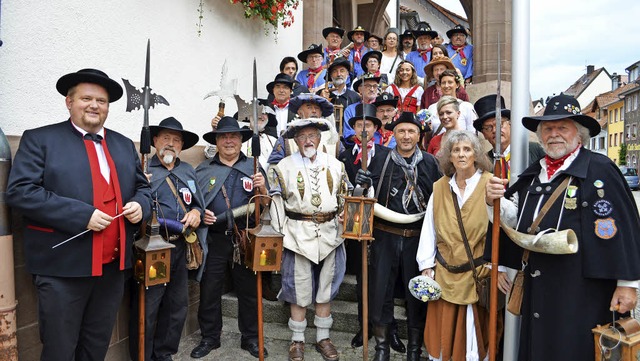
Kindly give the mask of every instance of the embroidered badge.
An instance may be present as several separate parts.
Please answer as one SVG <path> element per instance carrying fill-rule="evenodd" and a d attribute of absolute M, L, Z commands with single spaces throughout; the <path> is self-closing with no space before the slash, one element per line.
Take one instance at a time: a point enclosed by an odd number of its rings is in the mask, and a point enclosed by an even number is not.
<path fill-rule="evenodd" d="M 333 194 L 333 187 L 334 185 L 333 178 L 329 169 L 327 167 L 326 174 L 327 182 L 329 189 L 329 193 L 332 194 Z"/>
<path fill-rule="evenodd" d="M 179 191 L 182 195 L 183 200 L 186 205 L 190 205 L 192 201 L 192 194 L 189 188 L 183 187 L 185 188 L 181 188 Z"/>
<path fill-rule="evenodd" d="M 604 184 L 601 180 L 597 180 L 593 183 L 596 188 L 601 188 L 605 185 Z"/>
<path fill-rule="evenodd" d="M 213 188 L 216 182 L 216 177 L 211 177 L 209 181 L 208 191 L 210 192 Z"/>
<path fill-rule="evenodd" d="M 300 196 L 300 199 L 304 199 L 305 187 L 304 179 L 302 173 L 299 171 L 296 178 L 297 186 L 298 191 Z"/>
<path fill-rule="evenodd" d="M 615 224 L 615 220 L 611 218 L 606 218 L 604 219 L 599 219 L 595 221 L 595 232 L 598 237 L 602 239 L 610 239 L 614 237 L 617 232 L 617 228 Z"/>
<path fill-rule="evenodd" d="M 194 180 L 187 180 L 187 184 L 191 192 L 194 194 L 196 193 L 196 185 Z"/>
<path fill-rule="evenodd" d="M 594 214 L 600 217 L 605 217 L 609 216 L 612 212 L 613 211 L 613 207 L 611 203 L 607 200 L 601 199 L 597 201 L 596 201 L 593 206 L 593 210 Z"/>
<path fill-rule="evenodd" d="M 243 177 L 242 179 L 241 177 L 243 188 L 246 192 L 251 192 L 253 189 L 253 181 L 251 178 L 247 177 Z"/>
<path fill-rule="evenodd" d="M 571 185 L 567 187 L 567 191 L 565 199 L 565 209 L 571 210 L 575 210 L 577 207 L 577 200 L 576 196 L 578 188 L 577 186 Z"/>

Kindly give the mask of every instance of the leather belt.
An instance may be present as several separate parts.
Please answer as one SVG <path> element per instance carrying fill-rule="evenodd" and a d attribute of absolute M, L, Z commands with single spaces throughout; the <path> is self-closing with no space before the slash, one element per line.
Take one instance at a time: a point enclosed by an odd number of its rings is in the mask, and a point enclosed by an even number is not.
<path fill-rule="evenodd" d="M 390 233 L 402 236 L 407 238 L 411 237 L 415 237 L 420 235 L 421 229 L 408 229 L 398 228 L 382 223 L 374 223 L 374 229 L 376 229 Z"/>
<path fill-rule="evenodd" d="M 290 211 L 286 211 L 285 214 L 289 219 L 301 221 L 310 221 L 319 224 L 328 222 L 334 220 L 338 212 L 334 212 L 320 213 L 321 212 L 310 214 L 304 214 Z"/>
<path fill-rule="evenodd" d="M 436 251 L 436 259 L 445 269 L 451 273 L 462 273 L 466 272 L 471 271 L 471 266 L 468 262 L 461 265 L 456 266 L 452 266 L 446 263 L 446 262 L 442 256 L 439 251 Z M 473 260 L 474 265 L 478 266 L 482 265 L 486 263 L 481 256 Z"/>

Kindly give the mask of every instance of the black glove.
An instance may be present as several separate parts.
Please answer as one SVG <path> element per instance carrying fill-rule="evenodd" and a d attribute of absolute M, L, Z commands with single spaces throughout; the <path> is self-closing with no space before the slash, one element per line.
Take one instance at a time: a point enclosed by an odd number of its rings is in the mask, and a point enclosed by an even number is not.
<path fill-rule="evenodd" d="M 367 188 L 372 185 L 372 183 L 371 172 L 362 170 L 363 169 L 359 169 L 356 174 L 355 179 L 356 184 L 359 185 L 364 188 Z"/>

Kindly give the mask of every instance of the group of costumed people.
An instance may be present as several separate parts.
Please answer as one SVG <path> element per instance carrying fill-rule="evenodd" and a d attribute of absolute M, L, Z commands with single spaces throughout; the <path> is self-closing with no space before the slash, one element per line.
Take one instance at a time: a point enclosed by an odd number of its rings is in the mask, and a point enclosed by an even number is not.
<path fill-rule="evenodd" d="M 498 287 L 505 294 L 519 286 L 522 293 L 519 360 L 592 360 L 595 348 L 591 328 L 610 321 L 612 309 L 623 316 L 635 307 L 640 269 L 640 239 L 636 230 L 640 218 L 630 190 L 614 162 L 583 147 L 601 129 L 596 120 L 583 114 L 576 99 L 562 94 L 550 99 L 542 116 L 513 119 L 538 136 L 528 145 L 529 167 L 510 186 L 511 114 L 497 94 L 487 94 L 472 104 L 462 86 L 472 78 L 472 50 L 463 44 L 468 32 L 458 26 L 446 33 L 453 44 L 430 46 L 437 34 L 425 23 L 402 35 L 392 31 L 377 40 L 384 50 L 369 50 L 364 43 L 372 36 L 359 26 L 346 34 L 353 46 L 340 48 L 345 31 L 334 26 L 322 30 L 328 46 L 313 45 L 296 56 L 309 67 L 298 74 L 297 58 L 285 57 L 274 80 L 265 86 L 269 96 L 259 102 L 257 121 L 246 124 L 232 116 L 216 116 L 203 138 L 208 144 L 205 161 L 193 166 L 180 160 L 181 152 L 196 145 L 201 138 L 172 116 L 151 127 L 152 143 L 156 150 L 145 175 L 132 141 L 104 126 L 110 104 L 122 97 L 122 87 L 100 70 L 85 69 L 61 77 L 56 86 L 69 110 L 69 120 L 24 132 L 12 167 L 6 194 L 7 203 L 23 215 L 25 258 L 38 294 L 42 360 L 104 360 L 125 284 L 125 271 L 131 266 L 134 229 L 155 210 L 163 217 L 183 225 L 178 232 L 165 227 L 161 233 L 173 246 L 169 284 L 149 287 L 145 303 L 145 359 L 170 361 L 178 349 L 188 307 L 185 228 L 196 232 L 203 251 L 203 262 L 193 275 L 201 287 L 198 314 L 201 339 L 190 355 L 202 359 L 221 346 L 224 280 L 230 279 L 238 300 L 239 347 L 257 358 L 268 349 L 259 349 L 256 274 L 243 264 L 243 231 L 257 225 L 246 205 L 255 194 L 263 195 L 255 206 L 268 207 L 274 228 L 284 235 L 279 287 L 273 297 L 290 308 L 288 361 L 303 361 L 310 345 L 327 361 L 340 360 L 341 353 L 332 340 L 332 304 L 348 270 L 355 272 L 359 290 L 362 285 L 360 243 L 342 239 L 343 230 L 354 226 L 344 213 L 344 198 L 357 188 L 376 200 L 372 240 L 368 248 L 368 298 L 359 295 L 360 331 L 352 338 L 351 347 L 362 347 L 364 330 L 375 339 L 374 361 L 387 361 L 395 350 L 411 361 L 421 360 L 425 348 L 429 360 L 486 360 L 489 352 L 489 311 L 479 304 L 478 283 L 490 274 L 490 232 L 494 201 L 500 204 L 501 227 Z M 542 231 L 554 233 L 572 229 L 580 246 L 565 255 L 511 241 L 514 235 L 534 236 Z M 405 299 L 407 345 L 400 339 L 393 299 L 398 296 Z M 409 286 L 418 280 L 437 289 L 437 297 L 416 297 Z M 133 359 L 138 348 L 136 309 L 132 307 L 130 346 Z M 307 342 L 308 307 L 314 308 L 315 342 Z M 92 230 L 75 241 L 75 247 L 51 247 L 84 230 Z M 522 269 L 522 284 L 508 278 L 502 266 Z M 499 132 L 501 154 L 485 151 L 485 139 L 494 146 Z M 255 131 L 260 139 L 260 154 L 254 154 L 251 138 Z M 369 302 L 369 319 L 362 322 L 362 302 Z M 492 161 L 503 163 L 502 174 L 492 174 Z M 500 103 L 501 123 L 496 124 L 496 102 Z M 497 336 L 502 337 L 502 321 L 498 316 Z M 396 46 L 395 57 L 387 51 Z"/>

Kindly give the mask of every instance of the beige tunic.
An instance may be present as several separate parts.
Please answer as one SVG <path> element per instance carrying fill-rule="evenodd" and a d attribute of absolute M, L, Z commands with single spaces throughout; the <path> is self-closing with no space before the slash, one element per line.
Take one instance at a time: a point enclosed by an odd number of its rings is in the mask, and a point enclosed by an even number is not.
<path fill-rule="evenodd" d="M 313 164 L 308 158 L 304 158 L 297 152 L 279 161 L 278 165 L 272 165 L 268 173 L 272 192 L 276 193 L 271 211 L 274 227 L 281 230 L 284 235 L 284 247 L 305 257 L 316 264 L 323 260 L 330 252 L 344 242 L 341 236 L 342 228 L 338 221 L 338 215 L 342 210 L 343 199 L 341 197 L 347 193 L 347 178 L 344 165 L 334 157 L 319 151 Z M 316 213 L 338 212 L 333 220 L 322 223 L 317 223 L 310 221 L 294 220 L 287 218 L 282 210 L 309 215 Z M 317 199 L 316 206 L 313 201 Z"/>

